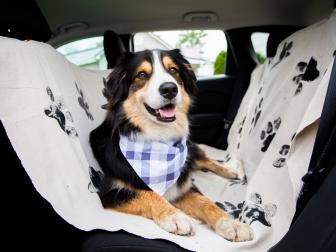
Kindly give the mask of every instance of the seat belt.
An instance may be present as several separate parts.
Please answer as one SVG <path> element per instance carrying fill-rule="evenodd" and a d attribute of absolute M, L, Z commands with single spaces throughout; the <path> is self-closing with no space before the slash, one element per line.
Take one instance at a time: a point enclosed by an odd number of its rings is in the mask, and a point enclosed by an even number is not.
<path fill-rule="evenodd" d="M 225 149 L 226 149 L 227 145 L 227 138 L 232 124 L 238 111 L 239 107 L 244 96 L 247 90 L 248 86 L 250 82 L 250 76 L 253 69 L 246 69 L 242 68 L 237 75 L 236 78 L 234 85 L 234 89 L 231 98 L 226 117 L 223 120 L 223 128 L 221 133 L 215 145 L 216 148 Z"/>
<path fill-rule="evenodd" d="M 331 73 L 328 87 L 320 119 L 320 122 L 316 137 L 310 162 L 308 172 L 303 176 L 302 180 L 304 183 L 303 185 L 297 201 L 296 212 L 293 218 L 292 225 L 305 207 L 311 198 L 318 189 L 330 170 L 330 168 L 325 167 L 323 163 L 326 154 L 330 149 L 330 144 L 336 136 L 336 74 L 336 61 L 334 56 L 334 60 Z"/>

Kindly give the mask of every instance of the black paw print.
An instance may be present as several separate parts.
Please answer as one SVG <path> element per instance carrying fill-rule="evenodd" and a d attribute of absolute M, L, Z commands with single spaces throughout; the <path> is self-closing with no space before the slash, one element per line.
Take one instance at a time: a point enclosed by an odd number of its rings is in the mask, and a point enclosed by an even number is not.
<path fill-rule="evenodd" d="M 263 89 L 263 86 L 261 86 L 258 91 L 258 95 L 260 95 Z"/>
<path fill-rule="evenodd" d="M 73 123 L 73 120 L 70 111 L 68 111 L 62 99 L 58 99 L 58 101 L 55 101 L 55 98 L 52 91 L 49 86 L 48 88 L 47 86 L 46 91 L 49 96 L 52 103 L 49 106 L 49 107 L 44 110 L 45 113 L 48 117 L 56 119 L 56 120 L 63 131 L 67 134 L 72 137 L 76 137 L 78 136 L 77 132 L 73 126 L 67 125 Z"/>
<path fill-rule="evenodd" d="M 299 62 L 296 67 L 300 74 L 297 75 L 293 77 L 293 81 L 297 86 L 297 87 L 294 94 L 295 96 L 301 93 L 302 89 L 303 89 L 303 85 L 302 81 L 313 81 L 318 77 L 320 73 L 318 69 L 317 68 L 317 62 L 312 56 L 310 60 L 308 63 L 308 64 L 305 62 Z"/>
<path fill-rule="evenodd" d="M 231 160 L 231 156 L 230 153 L 227 153 L 224 158 L 224 160 L 216 160 L 217 162 L 222 163 L 226 163 L 230 161 Z"/>
<path fill-rule="evenodd" d="M 94 168 L 90 166 L 89 169 L 89 173 L 91 181 L 90 181 L 88 185 L 88 189 L 91 193 L 95 193 L 99 192 L 99 190 L 103 176 L 103 174 L 102 172 L 98 170 L 98 171 L 94 169 Z"/>
<path fill-rule="evenodd" d="M 224 203 L 219 202 L 215 202 L 216 205 L 222 209 L 227 213 L 231 215 L 232 218 L 237 219 L 238 219 L 240 214 L 241 214 L 242 208 L 244 206 L 244 202 L 240 203 L 237 204 L 237 206 L 227 201 L 222 202 Z"/>
<path fill-rule="evenodd" d="M 87 102 L 85 100 L 82 90 L 80 89 L 79 88 L 76 82 L 75 81 L 75 85 L 78 92 L 80 96 L 78 97 L 78 101 L 80 105 L 84 110 L 87 116 L 90 120 L 93 120 L 94 119 L 92 115 L 89 110 L 89 106 Z"/>
<path fill-rule="evenodd" d="M 226 201 L 222 203 L 220 202 L 216 202 L 216 205 L 232 216 L 234 219 L 238 219 L 240 222 L 250 224 L 256 221 L 261 223 L 266 226 L 270 227 L 271 223 L 270 219 L 275 216 L 277 210 L 277 206 L 273 203 L 269 203 L 262 205 L 262 196 L 258 193 L 251 193 L 250 198 L 251 204 L 248 204 L 244 201 L 235 205 L 231 203 Z"/>
<path fill-rule="evenodd" d="M 244 126 L 246 120 L 246 116 L 244 116 L 242 121 L 239 123 L 238 128 L 239 140 L 241 139 L 242 135 L 243 126 Z M 240 142 L 238 142 L 237 147 L 238 150 L 240 147 Z"/>
<path fill-rule="evenodd" d="M 260 205 L 263 203 L 261 195 L 257 193 L 253 193 L 250 195 L 250 199 L 252 203 L 253 204 L 246 204 L 243 206 L 242 211 L 239 218 L 239 221 L 250 224 L 256 221 L 260 222 L 261 223 L 266 226 L 271 226 L 270 216 L 271 217 L 275 216 L 277 210 L 277 206 L 276 205 L 272 203 L 268 203 L 263 205 Z"/>
<path fill-rule="evenodd" d="M 251 121 L 251 130 L 255 127 L 260 117 L 262 111 L 261 109 L 263 101 L 263 97 L 261 97 L 261 98 L 256 106 L 254 111 L 254 115 Z"/>
<path fill-rule="evenodd" d="M 261 133 L 260 138 L 263 142 L 263 145 L 261 149 L 262 152 L 266 152 L 268 148 L 276 134 L 276 132 L 279 128 L 281 124 L 281 118 L 279 117 L 272 122 L 268 122 L 267 125 L 266 130 L 262 130 Z"/>
<path fill-rule="evenodd" d="M 296 136 L 296 132 L 292 135 L 291 139 L 291 143 L 293 141 Z"/>
<path fill-rule="evenodd" d="M 286 161 L 286 157 L 289 151 L 290 147 L 289 145 L 284 145 L 280 148 L 279 153 L 282 156 L 278 158 L 273 162 L 273 166 L 276 168 L 283 168 L 281 167 L 285 166 Z"/>
<path fill-rule="evenodd" d="M 282 60 L 290 55 L 290 51 L 293 45 L 293 42 L 292 41 L 288 43 L 286 41 L 283 45 L 283 47 L 279 55 L 279 58 L 277 62 L 275 63 L 274 64 L 271 69 L 272 69 L 282 61 Z"/>

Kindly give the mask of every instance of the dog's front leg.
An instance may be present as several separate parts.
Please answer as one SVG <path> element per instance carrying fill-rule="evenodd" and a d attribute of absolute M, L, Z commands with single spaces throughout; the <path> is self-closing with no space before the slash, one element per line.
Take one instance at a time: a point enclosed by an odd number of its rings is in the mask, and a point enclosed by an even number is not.
<path fill-rule="evenodd" d="M 207 224 L 211 227 L 220 235 L 226 239 L 232 241 L 247 241 L 252 239 L 253 237 L 252 231 L 248 225 L 243 223 L 238 222 L 233 219 L 225 212 L 212 202 L 206 197 L 202 195 L 198 192 L 190 191 L 173 203 L 175 206 L 191 216 L 202 221 Z"/>
<path fill-rule="evenodd" d="M 236 179 L 240 180 L 244 179 L 244 172 L 242 167 L 242 163 L 238 160 L 235 169 L 227 165 L 219 163 L 219 162 L 209 159 L 207 157 L 202 160 L 198 160 L 196 161 L 196 165 L 194 168 L 195 170 L 200 169 L 198 170 L 203 169 L 208 170 L 222 177 L 229 179 Z"/>
<path fill-rule="evenodd" d="M 238 160 L 235 161 L 235 163 L 231 162 L 232 168 L 230 165 L 226 164 L 221 164 L 220 162 L 213 160 L 209 159 L 206 155 L 205 152 L 196 145 L 193 145 L 193 151 L 196 153 L 197 157 L 194 162 L 192 166 L 193 171 L 194 170 L 200 170 L 204 169 L 212 172 L 222 177 L 229 179 L 237 179 L 241 180 L 245 179 L 245 175 L 243 167 L 242 162 Z"/>
<path fill-rule="evenodd" d="M 142 216 L 154 220 L 160 227 L 169 232 L 180 235 L 192 235 L 194 232 L 194 220 L 178 209 L 173 206 L 165 199 L 154 192 L 150 191 L 141 190 L 137 190 L 134 198 L 113 208 L 115 210 L 122 212 Z"/>

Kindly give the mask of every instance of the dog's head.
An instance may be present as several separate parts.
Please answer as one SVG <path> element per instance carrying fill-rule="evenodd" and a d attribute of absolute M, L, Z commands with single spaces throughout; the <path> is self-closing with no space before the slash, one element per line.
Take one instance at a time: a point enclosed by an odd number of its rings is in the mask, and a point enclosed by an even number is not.
<path fill-rule="evenodd" d="M 107 107 L 108 111 L 108 117 L 111 121 L 114 129 L 118 128 L 123 134 L 131 134 L 135 133 L 146 138 L 156 140 L 164 140 L 186 136 L 189 128 L 188 121 L 188 111 L 196 91 L 196 78 L 188 61 L 180 54 L 179 50 L 164 51 L 158 50 L 151 51 L 147 50 L 141 52 L 124 54 L 120 59 L 113 71 L 110 75 L 105 86 L 104 95 L 108 98 L 109 102 Z"/>

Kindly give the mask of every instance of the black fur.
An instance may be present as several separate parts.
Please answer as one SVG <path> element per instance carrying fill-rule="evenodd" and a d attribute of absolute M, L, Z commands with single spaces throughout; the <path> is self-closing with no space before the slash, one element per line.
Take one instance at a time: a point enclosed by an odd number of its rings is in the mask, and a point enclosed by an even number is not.
<path fill-rule="evenodd" d="M 108 105 L 103 107 L 108 109 L 107 116 L 104 122 L 90 134 L 90 143 L 95 157 L 104 172 L 104 176 L 99 187 L 99 194 L 104 207 L 114 207 L 130 200 L 137 196 L 137 190 L 151 190 L 138 176 L 123 155 L 119 147 L 119 133 L 127 136 L 139 132 L 140 129 L 128 121 L 125 116 L 122 106 L 123 102 L 128 96 L 135 73 L 136 69 L 143 60 L 152 61 L 150 50 L 136 53 L 127 53 L 121 56 L 117 64 L 105 83 L 103 93 L 108 100 Z M 191 96 L 195 95 L 196 91 L 195 82 L 196 78 L 193 72 L 186 67 L 188 63 L 183 57 L 177 49 L 170 51 L 162 51 L 160 55 L 169 55 L 179 67 L 180 71 L 180 76 L 183 82 L 185 91 Z M 188 148 L 188 157 L 183 170 L 176 184 L 181 187 L 189 176 L 190 170 L 196 157 L 201 154 L 197 147 L 187 140 Z M 117 179 L 129 185 L 136 190 L 126 188 L 120 190 L 115 188 L 114 184 Z"/>

